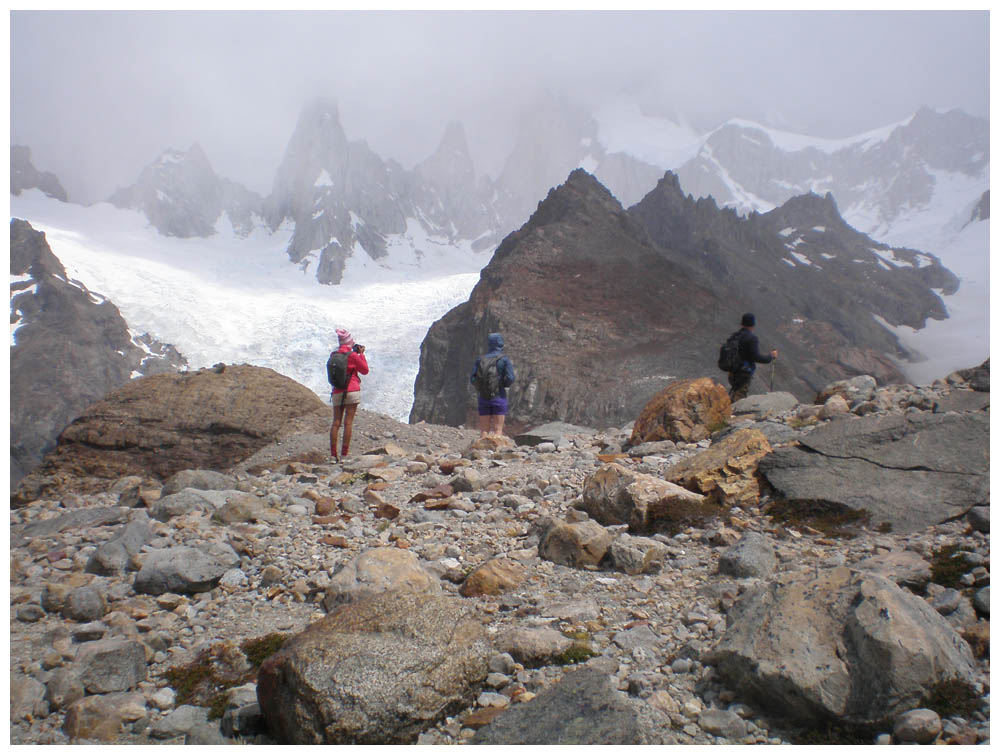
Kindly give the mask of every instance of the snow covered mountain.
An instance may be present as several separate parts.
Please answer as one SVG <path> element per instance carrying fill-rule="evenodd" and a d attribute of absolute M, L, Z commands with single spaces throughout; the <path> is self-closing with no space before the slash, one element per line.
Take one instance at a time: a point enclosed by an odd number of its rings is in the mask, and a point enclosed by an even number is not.
<path fill-rule="evenodd" d="M 288 220 L 295 228 L 287 250 L 289 259 L 306 269 L 315 261 L 315 276 L 323 284 L 341 283 L 348 258 L 363 256 L 376 263 L 386 264 L 393 237 L 423 235 L 435 243 L 464 247 L 471 254 L 480 238 L 492 238 L 498 230 L 493 222 L 486 195 L 480 198 L 462 131 L 450 128 L 440 149 L 416 171 L 406 171 L 397 162 L 380 158 L 364 141 L 348 141 L 340 122 L 336 104 L 320 99 L 304 109 L 275 178 L 272 194 L 266 201 L 266 212 L 272 231 Z"/>
<path fill-rule="evenodd" d="M 202 149 L 196 143 L 186 152 L 170 149 L 162 153 L 157 160 L 143 170 L 135 184 L 117 190 L 108 201 L 117 207 L 141 210 L 162 235 L 184 238 L 209 235 L 214 232 L 220 218 L 225 217 L 238 235 L 246 237 L 255 227 L 262 225 L 262 199 L 241 185 L 216 175 Z"/>
<path fill-rule="evenodd" d="M 989 355 L 988 324 L 988 123 L 959 113 L 923 110 L 905 122 L 854 138 L 832 142 L 784 133 L 736 120 L 702 136 L 678 121 L 646 115 L 625 101 L 591 112 L 551 97 L 527 114 L 510 155 L 496 180 L 476 173 L 462 126 L 449 124 L 436 151 L 409 171 L 345 135 L 335 103 L 318 100 L 303 110 L 266 199 L 216 175 L 201 148 L 167 152 L 143 171 L 135 185 L 115 193 L 114 204 L 62 205 L 35 189 L 11 197 L 11 214 L 46 232 L 53 250 L 71 275 L 118 306 L 130 327 L 176 345 L 195 369 L 221 361 L 260 364 L 291 376 L 322 395 L 328 391 L 322 369 L 335 327 L 346 327 L 368 346 L 374 372 L 365 384 L 372 407 L 403 420 L 409 412 L 421 341 L 431 323 L 466 297 L 499 241 L 524 223 L 544 196 L 578 166 L 594 174 L 625 207 L 636 204 L 673 168 L 685 193 L 717 192 L 717 203 L 745 212 L 770 210 L 796 194 L 830 191 L 847 222 L 882 243 L 933 253 L 961 279 L 957 294 L 943 297 L 950 318 L 915 331 L 902 325 L 893 330 L 909 351 L 926 354 L 926 363 L 900 365 L 911 380 L 924 382 L 981 362 Z"/>
<path fill-rule="evenodd" d="M 336 346 L 335 328 L 345 327 L 366 347 L 371 373 L 363 379 L 364 406 L 402 420 L 409 414 L 419 359 L 419 345 L 431 323 L 466 297 L 478 279 L 482 256 L 438 244 L 417 232 L 389 237 L 385 265 L 376 265 L 363 254 L 347 260 L 342 286 L 321 285 L 311 273 L 289 263 L 285 253 L 293 233 L 285 224 L 274 232 L 258 227 L 243 237 L 221 217 L 212 236 L 183 238 L 161 235 L 141 214 L 102 203 L 87 207 L 59 202 L 34 189 L 11 197 L 11 217 L 29 219 L 35 229 L 44 232 L 53 253 L 65 268 L 67 277 L 80 281 L 91 294 L 112 300 L 133 332 L 147 332 L 175 346 L 194 370 L 220 362 L 243 363 L 272 368 L 326 397 L 330 395 L 324 366 L 330 351 Z"/>

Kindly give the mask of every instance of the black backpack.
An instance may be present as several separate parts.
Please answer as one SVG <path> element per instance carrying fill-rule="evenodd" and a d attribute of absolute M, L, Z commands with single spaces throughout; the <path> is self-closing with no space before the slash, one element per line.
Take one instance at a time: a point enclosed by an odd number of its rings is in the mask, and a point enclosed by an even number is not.
<path fill-rule="evenodd" d="M 492 399 L 499 395 L 501 387 L 501 381 L 498 363 L 502 356 L 497 356 L 481 362 L 475 376 L 475 385 L 481 398 L 486 399 Z"/>
<path fill-rule="evenodd" d="M 720 349 L 718 361 L 718 369 L 728 372 L 737 372 L 742 366 L 742 360 L 739 353 L 741 341 L 741 331 L 736 331 L 728 337 Z"/>
<path fill-rule="evenodd" d="M 336 351 L 331 353 L 327 363 L 327 369 L 328 381 L 334 388 L 343 389 L 347 388 L 349 381 L 349 377 L 347 367 L 348 357 L 348 353 Z"/>

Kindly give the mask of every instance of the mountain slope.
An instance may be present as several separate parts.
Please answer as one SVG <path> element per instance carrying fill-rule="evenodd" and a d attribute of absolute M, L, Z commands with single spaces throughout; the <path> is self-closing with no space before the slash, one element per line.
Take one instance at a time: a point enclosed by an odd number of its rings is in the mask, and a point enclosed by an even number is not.
<path fill-rule="evenodd" d="M 144 169 L 134 185 L 117 190 L 108 201 L 117 207 L 140 210 L 161 234 L 183 238 L 204 237 L 215 233 L 220 216 L 225 215 L 236 234 L 245 236 L 261 223 L 262 199 L 241 185 L 216 175 L 202 149 L 196 143 L 186 152 L 170 149 L 161 154 L 158 159 Z"/>
<path fill-rule="evenodd" d="M 944 317 L 944 307 L 929 286 L 953 289 L 957 281 L 932 256 L 876 244 L 843 223 L 831 198 L 801 197 L 767 215 L 745 219 L 708 201 L 683 196 L 676 177 L 669 173 L 644 200 L 627 212 L 594 177 L 579 169 L 545 198 L 527 224 L 503 241 L 468 300 L 433 325 L 423 343 L 411 420 L 458 424 L 471 418 L 474 406 L 467 380 L 474 358 L 483 351 L 488 332 L 502 331 L 519 377 L 510 397 L 510 421 L 514 427 L 555 420 L 599 427 L 627 422 L 669 379 L 714 374 L 718 345 L 738 324 L 741 311 L 757 310 L 763 345 L 783 349 L 773 386 L 811 399 L 822 386 L 838 378 L 867 372 L 884 381 L 902 378 L 889 357 L 906 355 L 894 337 L 875 317 L 919 327 L 929 317 Z"/>
<path fill-rule="evenodd" d="M 46 171 L 40 172 L 32 165 L 30 149 L 26 146 L 12 145 L 10 155 L 10 190 L 13 195 L 20 195 L 22 191 L 38 188 L 48 196 L 64 202 L 68 201 L 67 194 L 55 174 Z"/>
<path fill-rule="evenodd" d="M 161 344 L 147 334 L 139 335 L 130 331 L 115 305 L 68 277 L 63 266 L 50 249 L 44 234 L 34 230 L 28 222 L 15 219 L 10 225 L 11 301 L 10 403 L 11 409 L 11 488 L 52 449 L 61 430 L 85 408 L 136 376 L 176 370 L 187 362 L 172 346 Z"/>

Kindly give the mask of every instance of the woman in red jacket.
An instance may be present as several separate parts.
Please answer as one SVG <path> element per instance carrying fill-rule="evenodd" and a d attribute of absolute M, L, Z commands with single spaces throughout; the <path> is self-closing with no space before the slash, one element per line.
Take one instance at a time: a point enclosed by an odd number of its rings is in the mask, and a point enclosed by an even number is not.
<path fill-rule="evenodd" d="M 349 332 L 339 327 L 336 331 L 339 342 L 339 353 L 348 353 L 347 370 L 349 378 L 346 389 L 334 388 L 331 397 L 334 415 L 330 436 L 331 455 L 337 462 L 348 455 L 354 418 L 360 401 L 360 391 L 361 385 L 359 375 L 366 375 L 370 372 L 364 352 L 366 348 L 362 345 L 357 345 Z M 340 455 L 337 454 L 337 440 L 342 420 L 344 429 Z"/>

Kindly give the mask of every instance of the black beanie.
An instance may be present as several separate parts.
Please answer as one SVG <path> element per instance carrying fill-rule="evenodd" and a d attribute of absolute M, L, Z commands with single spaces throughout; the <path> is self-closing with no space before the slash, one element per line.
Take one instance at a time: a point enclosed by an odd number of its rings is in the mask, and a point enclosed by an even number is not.
<path fill-rule="evenodd" d="M 746 313 L 742 315 L 741 326 L 751 327 L 755 327 L 755 318 L 754 314 L 750 313 Z"/>

